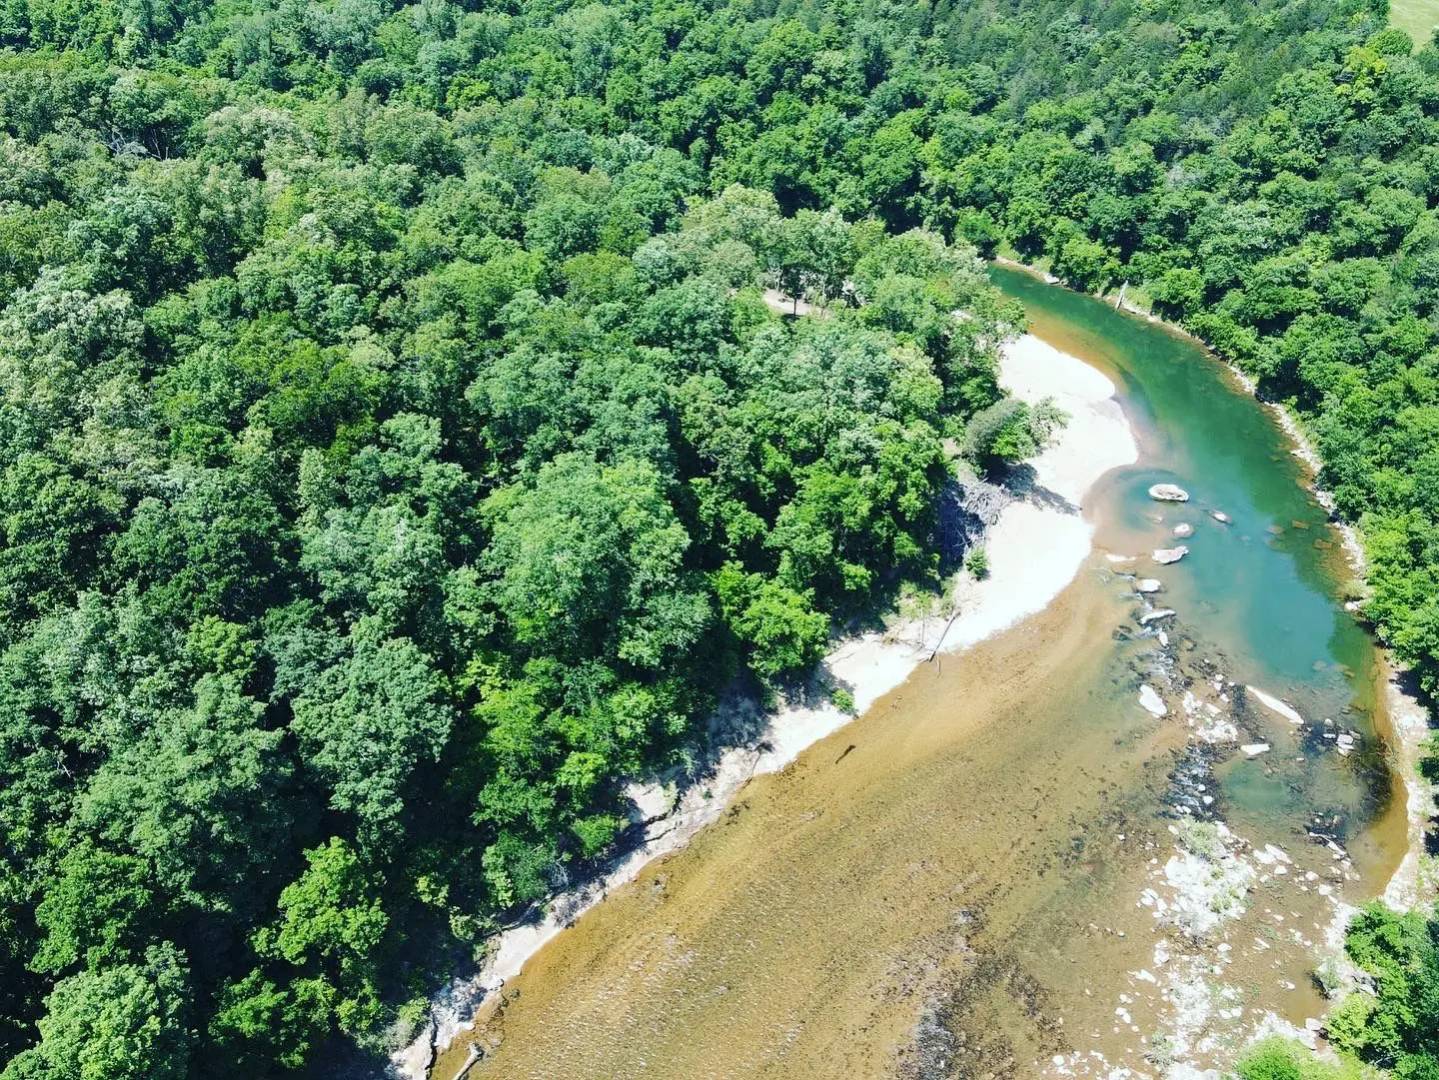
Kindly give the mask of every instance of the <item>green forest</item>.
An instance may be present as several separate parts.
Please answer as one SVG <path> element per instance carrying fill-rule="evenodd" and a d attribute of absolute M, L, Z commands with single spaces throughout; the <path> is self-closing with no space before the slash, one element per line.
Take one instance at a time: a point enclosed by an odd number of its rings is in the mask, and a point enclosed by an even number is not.
<path fill-rule="evenodd" d="M 873 610 L 904 583 L 940 580 L 937 503 L 955 445 L 980 458 L 1024 454 L 1031 417 L 999 395 L 996 355 L 1022 317 L 987 284 L 982 256 L 1012 253 L 1087 291 L 1127 284 L 1293 407 L 1317 441 L 1340 513 L 1361 526 L 1371 566 L 1365 615 L 1432 694 L 1439 680 L 1439 49 L 1388 27 L 1384 0 L 616 0 L 612 3 L 494 0 L 3 0 L 0 4 L 0 979 L 3 1080 L 171 1080 L 300 1074 L 337 1052 L 378 1055 L 411 1032 L 447 964 L 611 849 L 626 828 L 625 782 L 684 758 L 717 694 L 739 676 L 772 688 L 814 665 L 835 627 Z M 1439 1076 L 1439 928 L 1375 909 L 1350 941 L 1383 992 L 1339 1022 L 1344 1047 L 1408 1080 Z M 764 302 L 767 287 L 824 307 L 827 319 L 786 319 Z"/>

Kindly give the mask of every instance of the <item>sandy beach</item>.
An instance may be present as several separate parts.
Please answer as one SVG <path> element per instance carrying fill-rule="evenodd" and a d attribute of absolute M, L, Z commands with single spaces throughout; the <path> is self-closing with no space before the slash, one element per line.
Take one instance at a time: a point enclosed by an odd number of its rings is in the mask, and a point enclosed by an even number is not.
<path fill-rule="evenodd" d="M 1093 527 L 1082 515 L 1086 493 L 1105 472 L 1137 461 L 1138 447 L 1107 377 L 1095 369 L 1028 334 L 1005 347 L 1000 381 L 1011 394 L 1032 404 L 1050 396 L 1070 418 L 1053 443 L 1031 462 L 1035 483 L 1031 496 L 1006 506 L 985 536 L 990 575 L 980 582 L 964 575 L 953 598 L 959 615 L 951 622 L 935 617 L 897 621 L 886 630 L 841 641 L 823 662 L 830 678 L 851 691 L 857 715 L 900 684 L 936 651 L 951 654 L 978 643 L 1043 609 L 1072 580 L 1092 548 Z M 718 816 L 752 777 L 785 768 L 806 748 L 854 719 L 829 703 L 818 705 L 790 705 L 773 712 L 760 739 L 724 753 L 709 777 L 678 794 L 657 784 L 631 788 L 636 817 L 645 823 L 645 842 L 612 864 L 605 874 L 555 899 L 543 920 L 512 927 L 498 935 L 486 962 L 475 975 L 455 980 L 433 1000 L 430 1021 L 417 1039 L 391 1059 L 394 1076 L 423 1080 L 436 1053 L 468 1027 L 474 1015 L 536 952 L 612 889 L 634 878 L 649 861 L 676 850 Z"/>

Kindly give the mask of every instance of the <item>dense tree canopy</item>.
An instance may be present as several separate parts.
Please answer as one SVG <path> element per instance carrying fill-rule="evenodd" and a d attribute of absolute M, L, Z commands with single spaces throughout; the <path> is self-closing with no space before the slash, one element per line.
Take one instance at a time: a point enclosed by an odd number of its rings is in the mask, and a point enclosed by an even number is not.
<path fill-rule="evenodd" d="M 869 214 L 785 210 L 769 190 L 711 181 L 704 163 L 655 133 L 582 115 L 608 87 L 630 15 L 598 9 L 520 18 L 435 4 L 415 9 L 306 7 L 223 16 L 206 6 L 147 17 L 11 5 L 0 32 L 1 208 L 0 482 L 0 817 L 7 841 L 0 873 L 6 1080 L 265 1075 L 303 1069 L 336 1036 L 378 1050 L 434 975 L 423 963 L 480 944 L 499 917 L 563 884 L 572 866 L 603 853 L 627 824 L 623 784 L 679 755 L 717 690 L 744 669 L 768 683 L 810 666 L 839 620 L 903 578 L 935 580 L 935 495 L 949 474 L 941 441 L 998 398 L 995 357 L 1017 314 L 995 296 L 972 249 L 917 228 L 895 233 Z M 511 55 L 485 81 L 481 52 L 530 36 L 575 38 L 572 61 L 539 50 L 524 66 L 576 92 L 531 98 Z M 826 306 L 824 319 L 784 320 L 762 298 L 771 286 Z"/>
<path fill-rule="evenodd" d="M 1338 1047 L 1393 1071 L 1396 1080 L 1431 1080 L 1439 1075 L 1439 922 L 1427 921 L 1417 912 L 1397 914 L 1375 903 L 1359 914 L 1350 927 L 1346 948 L 1352 960 L 1374 979 L 1373 993 L 1357 992 L 1349 995 L 1328 1020 L 1329 1036 Z"/>
<path fill-rule="evenodd" d="M 982 0 L 976 4 L 752 0 L 205 2 L 12 0 L 0 8 L 0 852 L 0 1053 L 7 1078 L 263 1076 L 303 1069 L 335 1032 L 373 1049 L 429 977 L 415 958 L 477 943 L 505 912 L 543 895 L 624 828 L 624 781 L 674 758 L 717 690 L 742 670 L 771 682 L 814 662 L 832 626 L 901 578 L 935 575 L 934 506 L 950 438 L 980 461 L 1024 454 L 1055 419 L 999 400 L 994 356 L 1017 316 L 986 284 L 974 248 L 1040 260 L 1085 289 L 1129 282 L 1297 408 L 1317 438 L 1340 510 L 1363 525 L 1372 564 L 1369 616 L 1432 690 L 1439 678 L 1439 52 L 1386 27 L 1382 0 Z M 814 305 L 825 317 L 785 320 L 764 303 L 766 287 Z"/>

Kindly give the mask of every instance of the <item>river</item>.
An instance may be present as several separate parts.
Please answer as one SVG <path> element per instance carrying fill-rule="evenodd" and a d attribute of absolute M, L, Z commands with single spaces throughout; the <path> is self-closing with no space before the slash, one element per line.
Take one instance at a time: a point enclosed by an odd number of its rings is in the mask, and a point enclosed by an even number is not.
<path fill-rule="evenodd" d="M 1383 671 L 1374 645 L 1341 606 L 1347 575 L 1339 543 L 1276 422 L 1194 343 L 1019 272 L 996 268 L 995 283 L 1025 304 L 1034 334 L 1108 374 L 1140 443 L 1139 463 L 1107 474 L 1086 501 L 1097 547 L 1073 582 L 1046 611 L 967 651 L 921 667 L 901 686 L 780 773 L 760 778 L 685 850 L 653 863 L 539 952 L 436 1065 L 433 1077 L 450 1080 L 480 1046 L 471 1077 L 899 1077 L 1163 1074 L 1171 1062 L 1222 1065 L 1264 1017 L 1301 1026 L 1324 1007 L 1310 974 L 1332 940 L 1336 904 L 1378 894 L 1403 853 L 1406 820 L 1384 760 Z M 1194 529 L 1184 561 L 1157 568 L 1146 557 L 1183 522 Z M 1145 491 L 1159 481 L 1179 483 L 1195 496 L 1184 505 L 1154 503 Z M 1163 580 L 1163 591 L 1148 600 L 1135 593 L 1135 573 Z M 1142 685 L 1166 702 L 1163 718 L 1139 706 Z M 1248 687 L 1297 709 L 1299 725 Z M 1141 624 L 1156 606 L 1176 613 Z"/>

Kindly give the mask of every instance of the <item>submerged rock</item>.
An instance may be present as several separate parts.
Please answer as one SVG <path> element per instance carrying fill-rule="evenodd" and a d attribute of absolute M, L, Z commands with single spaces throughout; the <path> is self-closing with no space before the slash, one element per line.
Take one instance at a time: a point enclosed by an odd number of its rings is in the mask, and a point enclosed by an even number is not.
<path fill-rule="evenodd" d="M 1257 875 L 1256 868 L 1240 854 L 1240 843 L 1221 820 L 1200 829 L 1182 822 L 1169 826 L 1179 839 L 1180 849 L 1164 866 L 1161 877 L 1171 892 L 1163 921 L 1179 928 L 1195 942 L 1204 942 L 1226 920 L 1242 914 L 1246 906 L 1246 896 Z"/>
<path fill-rule="evenodd" d="M 1188 554 L 1189 550 L 1187 546 L 1181 545 L 1173 548 L 1167 548 L 1155 549 L 1152 554 L 1152 559 L 1161 564 L 1169 564 L 1177 562 Z"/>
<path fill-rule="evenodd" d="M 1188 523 L 1180 523 L 1174 527 L 1172 531 L 1174 536 L 1182 538 L 1186 538 L 1192 536 L 1194 532 L 1193 526 Z"/>
<path fill-rule="evenodd" d="M 1218 510 L 1211 510 L 1210 515 L 1214 520 L 1223 524 L 1230 524 L 1232 520 L 1228 514 Z"/>
<path fill-rule="evenodd" d="M 1303 717 L 1299 712 L 1287 703 L 1252 685 L 1246 687 L 1247 692 L 1262 704 L 1286 719 L 1293 724 L 1303 724 Z"/>
<path fill-rule="evenodd" d="M 1190 497 L 1188 492 L 1177 485 L 1166 483 L 1160 483 L 1151 486 L 1148 490 L 1149 497 L 1158 501 L 1187 502 Z"/>

